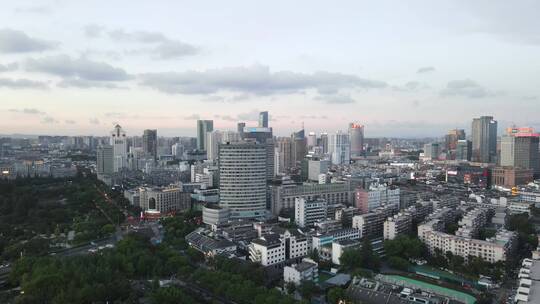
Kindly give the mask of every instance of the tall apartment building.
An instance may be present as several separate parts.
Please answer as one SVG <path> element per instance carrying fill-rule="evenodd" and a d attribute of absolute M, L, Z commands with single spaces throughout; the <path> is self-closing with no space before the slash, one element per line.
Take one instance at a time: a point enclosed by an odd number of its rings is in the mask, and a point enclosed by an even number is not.
<path fill-rule="evenodd" d="M 471 131 L 472 141 L 472 160 L 476 162 L 487 163 L 492 163 L 496 162 L 497 150 L 497 121 L 494 120 L 492 116 L 483 116 L 478 118 L 473 119 Z"/>
<path fill-rule="evenodd" d="M 114 165 L 113 146 L 109 145 L 100 145 L 97 149 L 97 175 L 111 175 L 114 171 Z"/>
<path fill-rule="evenodd" d="M 265 216 L 267 192 L 267 146 L 253 142 L 238 142 L 219 145 L 219 174 L 220 206 L 231 210 L 231 218 L 259 218 Z"/>
<path fill-rule="evenodd" d="M 276 141 L 275 149 L 277 173 L 286 174 L 292 166 L 292 139 L 288 137 L 279 137 Z"/>
<path fill-rule="evenodd" d="M 350 156 L 353 157 L 357 157 L 361 156 L 363 152 L 364 132 L 364 126 L 359 124 L 354 123 L 350 123 L 348 131 L 349 131 L 350 145 Z"/>
<path fill-rule="evenodd" d="M 219 130 L 215 130 L 213 131 L 207 132 L 206 137 L 206 145 L 207 159 L 212 161 L 217 160 L 218 156 L 219 145 L 223 142 L 222 138 L 222 134 Z"/>
<path fill-rule="evenodd" d="M 158 154 L 157 148 L 158 146 L 157 130 L 153 130 L 147 129 L 148 130 L 144 130 L 143 134 L 142 141 L 143 152 L 147 155 L 151 156 L 155 160 L 157 160 Z"/>
<path fill-rule="evenodd" d="M 521 134 L 517 133 L 501 137 L 501 154 L 500 165 L 504 167 L 508 166 L 516 168 L 533 170 L 533 174 L 536 176 L 540 176 L 540 135 L 536 133 Z"/>
<path fill-rule="evenodd" d="M 445 150 L 448 151 L 452 151 L 457 149 L 457 144 L 459 140 L 464 140 L 466 139 L 465 130 L 461 129 L 453 129 L 449 131 L 447 135 L 445 135 Z"/>
<path fill-rule="evenodd" d="M 321 199 L 307 200 L 304 198 L 295 198 L 295 221 L 298 226 L 302 228 L 307 227 L 313 226 L 317 221 L 325 220 L 327 216 L 327 202 Z"/>
<path fill-rule="evenodd" d="M 331 154 L 332 163 L 336 165 L 346 165 L 350 163 L 350 140 L 349 135 L 339 131 L 329 136 L 328 145 L 328 153 Z"/>
<path fill-rule="evenodd" d="M 259 113 L 259 121 L 258 126 L 264 128 L 268 128 L 269 126 L 269 116 L 268 111 L 264 111 Z"/>
<path fill-rule="evenodd" d="M 213 120 L 197 120 L 197 149 L 200 150 L 205 150 L 207 149 L 206 145 L 207 139 L 207 133 L 213 131 Z"/>
<path fill-rule="evenodd" d="M 128 158 L 128 149 L 127 138 L 126 134 L 120 125 L 117 124 L 114 128 L 112 132 L 111 131 L 110 143 L 113 148 L 113 171 L 116 172 L 120 171 L 123 168 L 127 168 Z"/>
<path fill-rule="evenodd" d="M 439 158 L 439 156 L 440 152 L 441 152 L 439 143 L 429 143 L 424 145 L 424 159 L 429 160 L 435 160 Z"/>
<path fill-rule="evenodd" d="M 360 213 L 368 213 L 377 208 L 383 205 L 396 205 L 399 209 L 400 199 L 400 189 L 398 188 L 382 185 L 372 185 L 367 189 L 357 188 L 355 194 L 356 206 L 360 211 Z"/>
<path fill-rule="evenodd" d="M 457 160 L 470 161 L 472 156 L 472 142 L 468 140 L 458 140 L 456 147 L 455 155 L 455 159 Z"/>

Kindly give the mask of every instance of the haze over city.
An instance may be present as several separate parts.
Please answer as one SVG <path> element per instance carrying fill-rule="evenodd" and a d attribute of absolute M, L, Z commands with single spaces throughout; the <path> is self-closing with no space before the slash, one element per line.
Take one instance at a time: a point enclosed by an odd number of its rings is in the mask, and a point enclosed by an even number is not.
<path fill-rule="evenodd" d="M 197 119 L 212 119 L 219 129 L 235 129 L 237 120 L 255 124 L 259 111 L 268 110 L 275 135 L 286 135 L 304 125 L 306 130 L 331 132 L 345 128 L 348 121 L 363 122 L 367 136 L 419 137 L 440 135 L 453 128 L 469 128 L 472 117 L 491 115 L 497 118 L 500 130 L 513 124 L 538 128 L 540 86 L 538 82 L 540 67 L 540 20 L 537 15 L 540 5 L 537 1 L 342 1 L 330 4 L 325 1 L 274 1 L 265 3 L 250 1 L 161 1 L 143 2 L 132 5 L 133 1 L 5 1 L 0 12 L 0 134 L 106 135 L 117 122 L 132 135 L 148 128 L 158 129 L 162 136 L 193 136 Z"/>

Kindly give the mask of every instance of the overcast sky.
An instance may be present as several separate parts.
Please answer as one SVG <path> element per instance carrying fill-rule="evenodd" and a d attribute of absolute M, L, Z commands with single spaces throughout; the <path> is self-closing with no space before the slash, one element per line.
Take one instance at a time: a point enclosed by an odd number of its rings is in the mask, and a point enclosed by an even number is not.
<path fill-rule="evenodd" d="M 159 135 L 195 135 L 195 119 L 213 119 L 215 128 L 232 130 L 239 120 L 254 126 L 258 111 L 268 109 L 275 134 L 286 135 L 304 123 L 307 131 L 333 131 L 346 128 L 349 121 L 366 124 L 366 136 L 439 136 L 455 126 L 469 130 L 472 117 L 492 114 L 502 128 L 512 124 L 540 128 L 540 1 L 215 1 L 110 1 L 23 1 L 3 1 L 0 20 L 0 134 L 83 134 L 106 135 L 115 123 L 120 123 L 131 136 L 146 128 L 158 129 Z"/>

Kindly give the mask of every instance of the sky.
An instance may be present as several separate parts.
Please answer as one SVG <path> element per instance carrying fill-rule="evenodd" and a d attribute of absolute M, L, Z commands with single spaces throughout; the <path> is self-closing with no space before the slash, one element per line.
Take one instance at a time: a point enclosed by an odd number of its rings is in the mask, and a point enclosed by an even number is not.
<path fill-rule="evenodd" d="M 238 1 L 118 0 L 112 1 L 23 0 L 0 2 L 0 134 L 107 135 L 115 123 L 121 124 L 129 135 L 137 135 L 145 129 L 157 129 L 162 136 L 195 136 L 196 119 L 212 119 L 216 129 L 234 129 L 238 120 L 254 126 L 259 111 L 269 111 L 274 134 L 287 135 L 305 125 L 305 130 L 314 132 L 345 130 L 349 121 L 364 124 L 366 136 L 412 137 L 439 136 L 456 127 L 469 131 L 472 118 L 482 115 L 493 115 L 501 128 L 512 125 L 540 127 L 540 1 L 427 1 Z"/>

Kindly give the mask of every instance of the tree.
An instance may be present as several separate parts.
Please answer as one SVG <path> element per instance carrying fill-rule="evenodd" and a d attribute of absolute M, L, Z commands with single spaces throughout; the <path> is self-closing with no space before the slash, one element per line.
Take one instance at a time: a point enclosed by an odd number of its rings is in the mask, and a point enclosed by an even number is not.
<path fill-rule="evenodd" d="M 390 267 L 400 270 L 405 271 L 407 271 L 409 267 L 409 262 L 406 260 L 400 257 L 394 256 L 390 256 L 392 257 L 388 258 L 388 263 Z"/>
<path fill-rule="evenodd" d="M 298 289 L 303 299 L 307 299 L 308 300 L 319 291 L 318 287 L 317 286 L 314 282 L 310 281 L 302 281 Z"/>
<path fill-rule="evenodd" d="M 338 287 L 334 287 L 329 290 L 327 294 L 327 301 L 331 304 L 335 304 L 339 303 L 340 300 L 342 300 L 346 299 L 346 295 L 344 290 L 343 289 Z"/>

